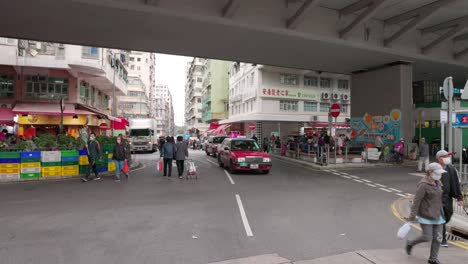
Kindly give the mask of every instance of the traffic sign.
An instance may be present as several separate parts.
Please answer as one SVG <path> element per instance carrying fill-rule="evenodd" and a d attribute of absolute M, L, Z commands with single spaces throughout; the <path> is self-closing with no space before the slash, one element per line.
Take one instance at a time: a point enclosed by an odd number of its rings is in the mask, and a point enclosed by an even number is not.
<path fill-rule="evenodd" d="M 256 125 L 254 123 L 250 123 L 249 125 L 249 129 L 252 130 L 252 131 L 256 129 Z"/>
<path fill-rule="evenodd" d="M 337 118 L 340 114 L 340 110 L 341 108 L 339 104 L 335 103 L 331 105 L 330 110 L 330 115 L 335 118 Z"/>

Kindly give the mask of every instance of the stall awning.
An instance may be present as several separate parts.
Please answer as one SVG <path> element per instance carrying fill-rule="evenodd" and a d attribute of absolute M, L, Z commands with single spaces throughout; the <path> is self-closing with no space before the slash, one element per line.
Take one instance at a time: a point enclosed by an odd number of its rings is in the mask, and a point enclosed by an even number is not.
<path fill-rule="evenodd" d="M 7 125 L 11 126 L 14 125 L 14 118 L 16 114 L 9 108 L 0 108 L 0 125 Z"/>
<path fill-rule="evenodd" d="M 84 110 L 88 111 L 105 118 L 112 121 L 121 122 L 121 119 L 116 117 L 114 117 L 99 110 L 86 105 L 81 104 L 77 104 L 77 110 Z"/>
<path fill-rule="evenodd" d="M 227 134 L 226 129 L 227 129 L 232 125 L 230 124 L 223 124 L 225 125 L 221 125 L 216 129 L 214 130 L 212 134 L 216 136 L 228 135 Z"/>
<path fill-rule="evenodd" d="M 116 121 L 111 121 L 111 127 L 118 130 L 125 130 L 128 125 L 129 127 L 129 123 L 125 118 L 121 117 L 119 117 L 117 118 L 121 121 L 114 120 Z"/>
<path fill-rule="evenodd" d="M 19 103 L 15 105 L 12 111 L 17 114 L 38 115 L 51 115 L 56 116 L 61 114 L 60 106 L 59 104 L 33 103 Z M 65 104 L 63 115 L 75 115 L 75 108 L 73 104 Z"/>

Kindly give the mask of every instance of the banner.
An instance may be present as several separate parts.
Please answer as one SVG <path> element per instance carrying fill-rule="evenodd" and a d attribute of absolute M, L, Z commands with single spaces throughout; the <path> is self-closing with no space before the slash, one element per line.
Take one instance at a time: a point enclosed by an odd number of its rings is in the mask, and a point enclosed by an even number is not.
<path fill-rule="evenodd" d="M 468 113 L 456 113 L 456 116 L 453 122 L 452 123 L 454 127 L 468 127 Z"/>
<path fill-rule="evenodd" d="M 379 135 L 384 143 L 396 143 L 400 139 L 401 135 L 401 118 L 402 114 L 400 110 L 394 108 L 389 115 L 381 116 L 373 116 L 367 113 L 363 117 L 355 118 L 351 118 L 350 126 L 351 130 L 351 139 L 356 142 L 374 142 L 376 137 Z"/>

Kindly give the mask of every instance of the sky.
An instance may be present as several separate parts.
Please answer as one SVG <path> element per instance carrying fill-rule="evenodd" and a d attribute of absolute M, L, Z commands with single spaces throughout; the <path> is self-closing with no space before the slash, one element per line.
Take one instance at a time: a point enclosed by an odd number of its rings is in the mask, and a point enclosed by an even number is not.
<path fill-rule="evenodd" d="M 173 55 L 161 54 L 156 54 L 156 63 L 155 72 L 156 78 L 156 84 L 164 84 L 168 86 L 173 98 L 174 109 L 175 115 L 175 124 L 178 126 L 183 126 L 185 122 L 184 118 L 185 106 L 185 74 L 187 62 L 191 61 L 194 58 Z"/>

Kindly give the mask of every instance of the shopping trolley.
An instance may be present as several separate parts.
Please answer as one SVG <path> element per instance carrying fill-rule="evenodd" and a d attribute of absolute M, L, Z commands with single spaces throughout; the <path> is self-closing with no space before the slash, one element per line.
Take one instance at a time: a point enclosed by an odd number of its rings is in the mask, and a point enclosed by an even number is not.
<path fill-rule="evenodd" d="M 187 180 L 191 178 L 194 179 L 198 179 L 198 175 L 197 170 L 195 163 L 192 159 L 187 159 L 186 162 L 186 178 Z"/>

